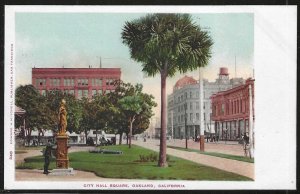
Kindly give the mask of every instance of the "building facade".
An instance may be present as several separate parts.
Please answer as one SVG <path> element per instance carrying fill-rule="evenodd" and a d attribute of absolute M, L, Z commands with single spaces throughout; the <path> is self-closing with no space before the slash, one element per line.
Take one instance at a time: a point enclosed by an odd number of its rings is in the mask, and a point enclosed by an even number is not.
<path fill-rule="evenodd" d="M 202 111 L 204 115 L 200 115 L 200 86 L 198 81 L 191 77 L 185 76 L 176 82 L 175 86 L 173 88 L 173 93 L 168 96 L 168 123 L 167 121 L 168 132 L 172 137 L 177 138 L 185 138 L 185 134 L 189 137 L 197 137 L 200 133 L 200 117 L 203 116 L 204 121 L 203 126 L 206 133 L 215 133 L 214 127 L 215 127 L 214 121 L 211 118 L 212 111 L 211 107 L 210 96 L 220 91 L 227 90 L 237 85 L 240 85 L 244 83 L 244 79 L 238 78 L 229 79 L 228 68 L 222 67 L 219 72 L 218 78 L 213 82 L 209 82 L 207 79 L 203 79 L 203 104 Z M 186 134 L 185 131 L 185 126 L 187 126 Z"/>
<path fill-rule="evenodd" d="M 249 119 L 252 119 L 253 123 L 255 118 L 254 109 L 254 79 L 248 78 L 245 84 L 241 85 L 225 91 L 219 92 L 211 96 L 212 112 L 212 119 L 215 123 L 216 134 L 218 134 L 221 139 L 231 140 L 235 140 L 240 139 L 243 134 L 249 132 Z M 252 101 L 252 112 L 253 118 L 249 118 L 250 116 L 250 98 Z M 251 84 L 252 97 L 249 96 L 249 90 Z"/>
<path fill-rule="evenodd" d="M 32 85 L 41 93 L 39 94 L 45 95 L 47 91 L 59 90 L 69 94 L 76 95 L 74 96 L 78 99 L 84 98 L 82 97 L 90 98 L 94 95 L 99 94 L 103 94 L 113 92 L 115 88 L 113 84 L 115 80 L 120 80 L 121 76 L 121 72 L 120 68 L 32 68 Z"/>

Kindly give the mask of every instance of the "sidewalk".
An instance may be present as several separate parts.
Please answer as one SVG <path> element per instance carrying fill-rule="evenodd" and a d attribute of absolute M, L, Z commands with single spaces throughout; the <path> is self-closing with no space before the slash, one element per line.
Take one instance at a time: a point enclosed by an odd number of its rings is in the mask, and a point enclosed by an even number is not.
<path fill-rule="evenodd" d="M 213 142 L 206 142 L 205 140 L 205 151 L 208 152 L 214 152 L 226 154 L 241 156 L 244 156 L 244 152 L 243 147 L 242 145 L 237 143 L 238 142 L 228 142 L 228 140 L 225 144 L 225 141 Z M 167 140 L 167 145 L 171 146 L 175 146 L 185 148 L 185 139 L 181 140 L 180 139 L 176 139 L 174 140 Z M 194 142 L 193 140 L 189 140 L 188 143 L 188 148 L 193 149 L 199 150 L 200 148 L 200 143 L 198 142 Z M 150 138 L 150 141 L 156 141 L 158 145 L 159 144 L 159 140 L 156 139 L 152 140 Z"/>
<path fill-rule="evenodd" d="M 198 163 L 209 166 L 213 167 L 226 171 L 234 173 L 248 177 L 254 179 L 254 164 L 240 161 L 217 157 L 205 155 L 193 152 L 182 151 L 177 149 L 167 148 L 167 154 L 170 155 L 178 157 Z M 140 146 L 149 149 L 159 152 L 159 141 L 157 140 L 151 140 L 147 139 L 147 142 L 139 141 L 133 141 L 132 143 Z M 170 145 L 170 142 L 166 144 Z"/>

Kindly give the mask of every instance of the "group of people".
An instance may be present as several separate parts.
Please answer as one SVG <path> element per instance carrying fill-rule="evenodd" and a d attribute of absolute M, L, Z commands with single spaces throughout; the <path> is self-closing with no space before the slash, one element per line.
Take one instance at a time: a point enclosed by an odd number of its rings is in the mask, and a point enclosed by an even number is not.
<path fill-rule="evenodd" d="M 215 135 L 211 134 L 210 135 L 206 135 L 206 142 L 218 142 L 219 140 L 219 135 Z M 200 136 L 199 135 L 195 138 L 193 138 L 195 142 L 199 142 L 200 140 Z"/>
<path fill-rule="evenodd" d="M 206 135 L 206 138 L 207 142 L 218 142 L 219 140 L 219 135 L 215 135 L 211 134 L 210 135 Z"/>

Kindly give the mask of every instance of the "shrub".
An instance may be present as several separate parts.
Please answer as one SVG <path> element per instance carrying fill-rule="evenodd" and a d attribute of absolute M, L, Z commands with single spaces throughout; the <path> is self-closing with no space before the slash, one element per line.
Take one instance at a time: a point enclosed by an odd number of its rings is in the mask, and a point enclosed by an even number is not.
<path fill-rule="evenodd" d="M 141 162 L 151 162 L 149 161 L 154 162 L 158 161 L 158 155 L 154 153 L 150 153 L 152 154 L 144 155 L 139 155 L 140 160 L 138 161 Z"/>

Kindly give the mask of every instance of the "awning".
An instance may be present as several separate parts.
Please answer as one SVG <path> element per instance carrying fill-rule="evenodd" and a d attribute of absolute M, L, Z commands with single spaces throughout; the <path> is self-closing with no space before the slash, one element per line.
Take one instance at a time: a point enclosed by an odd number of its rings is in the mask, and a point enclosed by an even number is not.
<path fill-rule="evenodd" d="M 20 116 L 25 114 L 27 112 L 25 110 L 15 105 L 15 115 L 16 115 Z"/>

